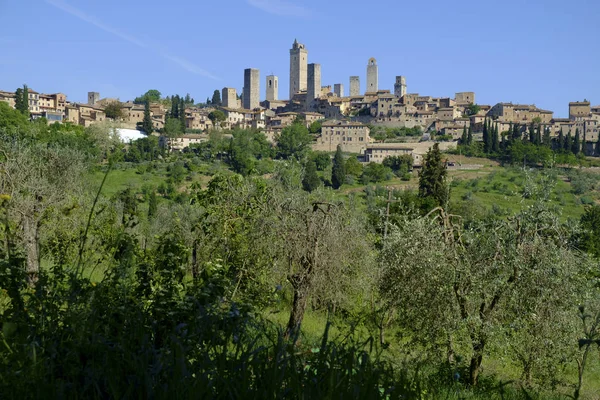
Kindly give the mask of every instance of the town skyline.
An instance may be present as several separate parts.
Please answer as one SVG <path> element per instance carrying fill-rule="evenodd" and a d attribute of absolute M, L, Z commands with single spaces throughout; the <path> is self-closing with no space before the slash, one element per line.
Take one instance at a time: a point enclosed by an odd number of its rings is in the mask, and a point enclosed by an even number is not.
<path fill-rule="evenodd" d="M 470 7 L 468 1 L 462 6 L 470 11 L 445 10 L 443 4 L 432 3 L 438 9 L 430 19 L 438 21 L 434 34 L 408 18 L 424 12 L 424 6 L 410 5 L 400 10 L 400 6 L 384 1 L 380 8 L 388 7 L 390 16 L 402 10 L 402 23 L 381 22 L 376 35 L 369 27 L 369 39 L 357 35 L 334 35 L 336 28 L 324 23 L 335 5 L 319 5 L 311 0 L 299 7 L 290 2 L 258 0 L 228 2 L 230 19 L 215 18 L 221 23 L 203 19 L 203 26 L 209 34 L 204 40 L 184 35 L 184 40 L 166 40 L 163 33 L 141 28 L 135 19 L 123 24 L 128 15 L 156 16 L 159 8 L 152 4 L 145 6 L 135 1 L 121 6 L 118 15 L 107 11 L 117 3 L 109 1 L 102 7 L 59 0 L 40 0 L 21 33 L 11 22 L 0 31 L 0 51 L 4 56 L 0 62 L 4 90 L 13 90 L 25 83 L 36 90 L 47 92 L 66 92 L 73 101 L 85 102 L 87 91 L 98 91 L 109 97 L 118 97 L 122 100 L 132 99 L 149 89 L 158 89 L 165 95 L 190 93 L 196 100 L 203 100 L 215 90 L 230 86 L 242 93 L 244 68 L 258 68 L 261 72 L 261 100 L 265 98 L 264 77 L 272 73 L 280 78 L 280 99 L 287 97 L 284 83 L 289 81 L 289 46 L 295 38 L 308 46 L 310 62 L 322 64 L 322 85 L 343 83 L 348 91 L 348 76 L 359 75 L 364 88 L 367 62 L 370 57 L 376 58 L 379 66 L 379 88 L 393 91 L 395 76 L 407 77 L 409 93 L 422 93 L 442 97 L 461 91 L 475 91 L 480 105 L 504 102 L 535 104 L 562 117 L 568 114 L 567 102 L 594 98 L 600 84 L 593 71 L 597 56 L 581 52 L 598 28 L 584 23 L 598 5 L 583 1 L 562 17 L 563 25 L 552 27 L 534 19 L 527 29 L 538 28 L 519 42 L 520 28 L 516 22 L 507 19 L 503 30 L 480 36 L 475 30 L 484 25 L 477 16 L 486 13 L 486 6 Z M 34 43 L 46 45 L 36 51 L 57 66 L 55 71 L 35 71 L 30 60 L 31 54 L 18 49 Z M 537 15 L 546 19 L 559 11 L 558 2 L 551 1 L 541 10 L 537 4 L 520 6 L 522 16 Z M 67 34 L 36 36 L 35 14 L 53 21 Z M 369 19 L 370 12 L 358 12 L 350 5 L 336 14 L 345 27 L 349 27 L 353 18 Z M 176 6 L 186 6 L 191 15 L 196 11 L 217 15 L 226 7 L 208 4 L 201 10 L 191 3 L 180 1 Z M 16 20 L 24 11 L 24 5 L 1 3 L 0 11 Z M 581 61 L 550 57 L 567 48 L 573 54 L 581 54 Z M 499 21 L 508 12 L 503 8 L 486 24 L 490 28 L 500 26 Z M 467 16 L 468 23 L 463 31 L 453 21 L 457 15 Z M 54 52 L 47 48 L 66 46 L 75 51 Z M 319 25 L 318 34 L 306 28 L 307 22 Z M 265 36 L 266 23 L 279 34 Z M 239 25 L 241 15 L 256 22 Z M 80 51 L 85 45 L 97 48 L 97 52 Z M 248 41 L 254 35 L 261 35 L 264 40 Z M 168 9 L 164 14 L 167 21 L 174 13 Z M 237 27 L 227 31 L 224 21 Z M 508 1 L 504 7 L 516 6 L 516 2 Z M 543 58 L 544 51 L 556 51 Z M 150 62 L 142 63 L 144 54 Z M 176 26 L 170 22 L 165 28 Z"/>

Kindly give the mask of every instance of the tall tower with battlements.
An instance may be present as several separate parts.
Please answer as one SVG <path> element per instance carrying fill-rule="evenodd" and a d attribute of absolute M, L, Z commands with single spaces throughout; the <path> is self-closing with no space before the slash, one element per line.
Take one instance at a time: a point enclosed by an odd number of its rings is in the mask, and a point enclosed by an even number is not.
<path fill-rule="evenodd" d="M 89 105 L 93 105 L 100 100 L 100 96 L 99 92 L 88 92 L 88 103 Z"/>
<path fill-rule="evenodd" d="M 407 92 L 406 78 L 403 76 L 396 76 L 396 81 L 394 87 L 394 95 L 399 98 L 403 97 Z"/>
<path fill-rule="evenodd" d="M 290 76 L 289 99 L 291 100 L 294 95 L 299 92 L 307 89 L 307 78 L 308 52 L 304 45 L 299 43 L 295 40 L 291 49 L 290 50 Z"/>
<path fill-rule="evenodd" d="M 271 101 L 279 100 L 278 99 L 278 77 L 274 75 L 270 75 L 266 77 L 266 100 Z"/>
<path fill-rule="evenodd" d="M 308 109 L 314 99 L 319 97 L 321 93 L 321 64 L 308 64 L 308 77 L 307 88 L 306 103 Z"/>
<path fill-rule="evenodd" d="M 367 71 L 367 82 L 366 93 L 373 92 L 378 92 L 378 68 L 377 63 L 375 58 L 370 58 L 368 62 Z"/>
<path fill-rule="evenodd" d="M 250 68 L 244 70 L 244 77 L 243 100 L 243 108 L 250 110 L 257 108 L 260 104 L 260 86 L 259 82 L 260 76 L 259 70 Z"/>
<path fill-rule="evenodd" d="M 350 96 L 359 96 L 360 94 L 360 77 L 358 76 L 350 76 L 350 83 L 349 92 Z"/>

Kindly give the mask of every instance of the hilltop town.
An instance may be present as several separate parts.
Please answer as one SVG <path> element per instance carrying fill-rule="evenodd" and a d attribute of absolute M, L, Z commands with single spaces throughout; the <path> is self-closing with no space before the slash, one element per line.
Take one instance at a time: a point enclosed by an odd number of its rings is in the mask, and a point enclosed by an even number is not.
<path fill-rule="evenodd" d="M 479 139 L 486 121 L 493 121 L 499 132 L 511 132 L 516 124 L 523 132 L 533 125 L 553 137 L 581 134 L 585 155 L 595 155 L 594 143 L 598 141 L 598 124 L 600 120 L 600 106 L 592 106 L 588 100 L 569 102 L 569 118 L 554 118 L 553 111 L 541 109 L 534 104 L 516 104 L 503 102 L 493 105 L 477 104 L 475 92 L 468 91 L 455 93 L 453 97 L 437 97 L 409 92 L 406 76 L 397 76 L 392 90 L 380 88 L 377 59 L 369 58 L 366 68 L 366 86 L 361 86 L 361 76 L 350 76 L 348 94 L 343 83 L 324 84 L 321 80 L 321 64 L 308 62 L 308 48 L 295 39 L 290 50 L 290 75 L 288 100 L 280 99 L 278 75 L 265 76 L 264 100 L 261 101 L 261 77 L 259 69 L 249 68 L 244 70 L 244 87 L 240 96 L 235 88 L 225 87 L 218 92 L 218 100 L 196 105 L 186 102 L 184 109 L 185 130 L 176 138 L 168 140 L 163 134 L 169 113 L 168 101 L 150 102 L 149 108 L 154 134 L 161 135 L 162 143 L 177 151 L 206 138 L 206 133 L 213 129 L 254 129 L 263 131 L 269 140 L 274 140 L 281 131 L 299 118 L 303 119 L 308 127 L 320 120 L 318 136 L 313 146 L 314 150 L 333 151 L 340 145 L 345 152 L 362 154 L 364 161 L 380 162 L 387 156 L 411 153 L 417 164 L 434 139 L 442 142 L 442 148 L 453 148 L 467 129 Z M 85 126 L 108 121 L 117 122 L 122 128 L 141 129 L 145 108 L 144 102 L 130 100 L 122 103 L 119 99 L 101 98 L 99 92 L 88 92 L 88 103 L 69 102 L 64 93 L 44 94 L 28 88 L 27 97 L 31 119 L 44 118 L 50 123 L 65 122 Z M 411 129 L 418 134 L 397 141 L 374 137 L 372 127 Z M 15 108 L 17 94 L 0 90 L 0 100 Z M 112 119 L 106 108 L 117 103 L 121 111 L 118 117 Z M 218 120 L 210 117 L 214 110 L 220 110 L 223 117 Z"/>

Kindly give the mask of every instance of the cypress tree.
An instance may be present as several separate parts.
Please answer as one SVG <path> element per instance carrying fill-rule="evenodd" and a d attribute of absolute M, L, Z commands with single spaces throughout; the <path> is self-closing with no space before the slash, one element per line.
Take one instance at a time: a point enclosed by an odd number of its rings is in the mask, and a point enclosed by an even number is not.
<path fill-rule="evenodd" d="M 468 141 L 467 132 L 466 124 L 463 128 L 463 130 L 462 135 L 460 140 L 460 144 L 465 145 L 467 145 Z"/>
<path fill-rule="evenodd" d="M 221 97 L 220 92 L 219 90 L 215 90 L 212 97 L 211 104 L 216 105 L 221 105 Z"/>
<path fill-rule="evenodd" d="M 572 144 L 572 152 L 576 155 L 578 155 L 579 154 L 581 150 L 581 146 L 579 129 L 577 128 L 576 130 L 575 137 Z"/>
<path fill-rule="evenodd" d="M 29 117 L 29 107 L 28 90 L 27 85 L 24 85 L 23 88 L 18 88 L 15 92 L 15 109 L 22 113 L 25 116 Z"/>
<path fill-rule="evenodd" d="M 321 181 L 317 173 L 316 164 L 314 160 L 309 160 L 306 165 L 302 182 L 303 187 L 305 191 L 311 192 L 319 187 Z"/>
<path fill-rule="evenodd" d="M 211 105 L 211 101 L 210 98 L 207 97 L 206 102 L 207 105 Z"/>
<path fill-rule="evenodd" d="M 171 118 L 178 118 L 179 116 L 179 109 L 178 111 L 179 104 L 179 100 L 177 95 L 172 97 L 171 113 L 170 114 Z"/>
<path fill-rule="evenodd" d="M 541 125 L 538 125 L 536 133 L 535 142 L 535 144 L 539 146 L 542 142 Z"/>
<path fill-rule="evenodd" d="M 530 143 L 535 143 L 535 127 L 533 122 L 532 122 L 529 127 L 529 139 Z"/>
<path fill-rule="evenodd" d="M 519 124 L 515 124 L 513 127 L 512 134 L 512 139 L 514 140 L 521 139 L 520 128 Z"/>
<path fill-rule="evenodd" d="M 144 116 L 142 124 L 142 128 L 144 132 L 148 135 L 151 135 L 153 131 L 153 125 L 150 113 L 150 105 L 148 100 L 146 100 L 145 103 Z"/>
<path fill-rule="evenodd" d="M 498 124 L 496 123 L 492 129 L 492 144 L 491 142 L 492 151 L 496 153 L 499 151 L 499 141 Z"/>
<path fill-rule="evenodd" d="M 180 100 L 179 111 L 179 115 L 180 123 L 182 128 L 182 132 L 185 133 L 186 127 L 186 120 L 185 105 L 184 100 L 182 97 Z"/>
<path fill-rule="evenodd" d="M 331 180 L 333 189 L 337 189 L 342 186 L 345 180 L 345 165 L 341 147 L 342 146 L 338 145 L 334 158 L 332 168 L 332 178 Z"/>
<path fill-rule="evenodd" d="M 488 126 L 488 120 L 486 119 L 484 123 L 483 130 L 483 135 L 484 153 L 489 153 L 491 149 L 490 142 L 490 134 Z"/>
<path fill-rule="evenodd" d="M 149 197 L 148 219 L 152 219 L 157 213 L 157 198 L 156 193 L 154 189 L 153 188 L 150 192 Z"/>
<path fill-rule="evenodd" d="M 570 131 L 569 131 L 565 139 L 564 145 L 564 149 L 567 153 L 572 152 L 573 146 L 573 140 Z"/>
<path fill-rule="evenodd" d="M 585 126 L 584 129 L 582 145 L 582 152 L 586 157 L 588 154 L 587 144 L 586 131 Z"/>
<path fill-rule="evenodd" d="M 468 129 L 467 142 L 468 145 L 471 145 L 473 141 L 473 130 L 471 124 Z"/>
<path fill-rule="evenodd" d="M 557 149 L 558 150 L 560 151 L 564 149 L 564 141 L 565 143 L 563 130 L 561 127 L 558 138 Z"/>
<path fill-rule="evenodd" d="M 543 142 L 544 145 L 548 147 L 551 147 L 551 141 L 550 130 L 547 126 L 544 131 Z"/>
<path fill-rule="evenodd" d="M 597 141 L 595 145 L 595 155 L 600 156 L 600 136 L 599 134 Z"/>
<path fill-rule="evenodd" d="M 432 199 L 435 206 L 445 207 L 449 200 L 449 192 L 446 180 L 447 170 L 442 160 L 442 156 L 437 142 L 435 143 L 425 156 L 422 170 L 419 175 L 419 196 L 423 199 Z"/>

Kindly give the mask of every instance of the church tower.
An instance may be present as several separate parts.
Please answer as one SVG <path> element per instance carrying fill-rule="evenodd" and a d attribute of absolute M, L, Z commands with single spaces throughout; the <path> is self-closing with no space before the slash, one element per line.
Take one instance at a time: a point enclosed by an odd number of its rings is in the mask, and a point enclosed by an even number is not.
<path fill-rule="evenodd" d="M 296 39 L 290 51 L 290 76 L 289 99 L 291 100 L 294 95 L 299 92 L 307 89 L 308 52 L 303 44 L 298 43 Z"/>

